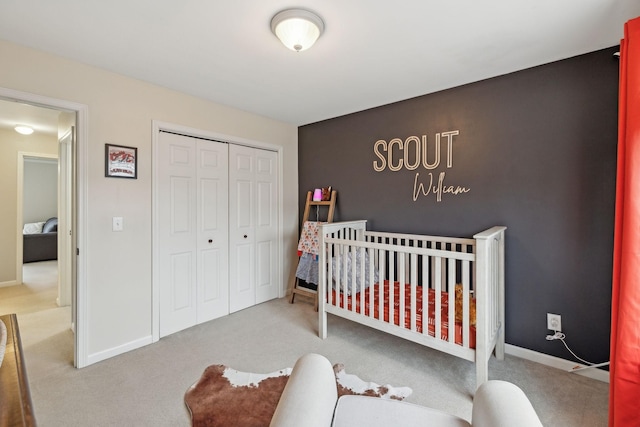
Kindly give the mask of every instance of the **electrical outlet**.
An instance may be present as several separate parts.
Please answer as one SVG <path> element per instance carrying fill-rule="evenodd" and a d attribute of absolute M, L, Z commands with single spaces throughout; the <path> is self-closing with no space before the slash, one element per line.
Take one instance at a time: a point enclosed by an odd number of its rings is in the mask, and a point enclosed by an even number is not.
<path fill-rule="evenodd" d="M 549 330 L 554 330 L 552 331 L 560 332 L 561 330 L 561 315 L 557 314 L 547 313 L 547 326 Z"/>

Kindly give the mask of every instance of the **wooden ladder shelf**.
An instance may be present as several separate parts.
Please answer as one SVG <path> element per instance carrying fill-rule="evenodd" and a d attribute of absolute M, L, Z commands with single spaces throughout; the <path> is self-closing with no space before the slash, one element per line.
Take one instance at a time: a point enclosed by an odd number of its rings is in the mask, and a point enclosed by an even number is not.
<path fill-rule="evenodd" d="M 330 200 L 316 201 L 312 201 L 312 192 L 308 191 L 302 221 L 303 226 L 306 221 L 308 221 L 311 208 L 314 205 L 319 210 L 321 206 L 327 206 L 328 210 L 326 222 L 332 222 L 334 214 L 337 194 L 337 190 L 332 190 L 330 196 Z M 318 309 L 318 294 L 317 290 L 310 289 L 299 285 L 300 279 L 295 276 L 289 303 L 294 303 L 295 295 L 301 295 L 315 299 L 314 300 L 314 305 L 316 312 Z"/>

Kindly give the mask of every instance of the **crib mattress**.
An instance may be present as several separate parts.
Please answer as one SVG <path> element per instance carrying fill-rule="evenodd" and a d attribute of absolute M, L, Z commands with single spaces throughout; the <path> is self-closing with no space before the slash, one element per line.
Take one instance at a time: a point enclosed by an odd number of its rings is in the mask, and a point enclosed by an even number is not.
<path fill-rule="evenodd" d="M 389 282 L 385 281 L 383 287 L 384 308 L 383 312 L 384 318 L 380 319 L 380 293 L 378 284 L 374 284 L 374 312 L 372 317 L 389 323 L 389 313 L 390 289 Z M 449 297 L 447 292 L 441 292 L 441 322 L 440 339 L 445 341 L 449 340 L 449 324 L 448 317 Z M 435 304 L 436 290 L 428 289 L 428 335 L 435 337 Z M 411 284 L 404 284 L 404 291 L 405 306 L 404 311 L 404 327 L 411 330 Z M 422 287 L 418 285 L 416 293 L 416 328 L 419 333 L 423 333 L 423 313 L 422 306 L 423 296 Z M 400 324 L 400 306 L 399 302 L 400 296 L 400 285 L 397 281 L 393 283 L 394 309 L 393 319 L 396 326 Z M 356 302 L 355 312 L 361 313 L 361 293 L 347 296 L 347 310 L 353 311 L 352 305 L 354 297 Z M 454 342 L 459 345 L 463 344 L 462 322 L 454 322 L 455 337 Z M 344 308 L 344 293 L 338 293 L 333 288 L 332 293 L 332 304 Z M 476 326 L 469 325 L 469 340 L 470 348 L 476 348 Z M 365 316 L 370 316 L 369 296 L 371 287 L 364 290 Z"/>

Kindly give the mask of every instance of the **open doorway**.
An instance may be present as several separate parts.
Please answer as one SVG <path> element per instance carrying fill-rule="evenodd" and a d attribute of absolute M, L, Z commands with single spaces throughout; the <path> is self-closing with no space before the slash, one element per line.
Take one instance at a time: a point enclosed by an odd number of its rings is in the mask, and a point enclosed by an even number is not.
<path fill-rule="evenodd" d="M 65 192 L 60 189 L 73 188 L 73 183 L 68 181 L 72 174 L 68 173 L 69 163 L 60 161 L 61 155 L 67 155 L 62 135 L 70 135 L 75 127 L 75 113 L 34 105 L 0 100 L 0 140 L 3 168 L 15 171 L 12 178 L 3 179 L 0 185 L 3 193 L 9 196 L 5 200 L 15 200 L 15 206 L 6 206 L 3 216 L 7 225 L 2 231 L 3 237 L 0 250 L 8 254 L 9 266 L 15 264 L 15 272 L 10 268 L 3 269 L 2 287 L 0 291 L 0 310 L 3 314 L 16 313 L 20 323 L 38 322 L 39 336 L 24 336 L 25 344 L 65 334 L 66 350 L 63 354 L 63 363 L 74 363 L 74 341 L 72 327 L 71 292 L 72 284 L 66 269 L 60 269 L 73 257 L 63 236 L 70 234 L 64 231 L 72 222 L 73 212 L 65 202 Z M 25 126 L 31 132 L 21 133 L 13 128 L 13 123 Z"/>
<path fill-rule="evenodd" d="M 0 165 L 11 172 L 6 175 L 15 179 L 2 179 L 2 190 L 5 200 L 15 200 L 15 203 L 5 203 L 0 214 L 6 224 L 0 227 L 1 240 L 0 251 L 4 264 L 0 266 L 0 311 L 12 311 L 25 310 L 35 313 L 43 313 L 38 307 L 38 303 L 44 300 L 48 307 L 54 306 L 58 322 L 62 322 L 70 335 L 68 341 L 67 361 L 78 367 L 86 366 L 84 330 L 84 304 L 79 295 L 84 295 L 84 287 L 78 284 L 84 277 L 84 260 L 78 255 L 80 243 L 84 241 L 83 222 L 85 208 L 83 195 L 85 174 L 80 160 L 86 152 L 82 147 L 86 140 L 86 106 L 6 89 L 0 88 L 0 150 L 4 150 L 1 157 L 7 164 Z M 54 190 L 49 186 L 47 191 L 56 193 L 55 213 L 44 210 L 32 218 L 25 217 L 23 184 L 25 167 L 28 175 L 32 164 L 45 164 L 54 160 L 57 175 Z M 41 223 L 53 218 L 57 221 L 56 255 L 23 264 L 26 223 L 38 228 Z M 13 128 L 16 124 L 27 124 L 34 129 L 33 135 L 40 135 L 42 139 L 19 136 Z M 32 289 L 28 291 L 22 285 L 24 279 L 30 280 L 32 285 L 52 288 L 38 296 L 38 292 Z M 47 327 L 51 321 L 43 314 L 31 317 Z M 17 306 L 21 296 L 31 306 L 26 308 Z M 79 128 L 83 128 L 81 137 L 76 139 L 75 135 Z M 28 264 L 33 268 L 23 269 Z M 48 145 L 52 139 L 53 147 Z"/>
<path fill-rule="evenodd" d="M 61 214 L 59 203 L 59 173 L 65 172 L 59 168 L 58 155 L 41 153 L 28 154 L 21 151 L 18 155 L 18 172 L 17 187 L 18 199 L 17 208 L 18 226 L 22 228 L 22 251 L 15 249 L 18 260 L 22 255 L 22 280 L 16 285 L 22 288 L 22 297 L 14 299 L 10 307 L 15 313 L 40 311 L 50 308 L 69 305 L 71 298 L 60 294 L 60 290 L 68 288 L 61 283 L 59 271 L 59 264 L 64 264 L 69 255 L 64 251 L 59 251 L 59 239 L 63 233 L 58 233 L 58 225 Z M 49 143 L 51 151 L 58 150 L 56 137 Z M 72 320 L 69 314 L 69 325 Z M 61 215 L 69 215 L 66 211 Z"/>

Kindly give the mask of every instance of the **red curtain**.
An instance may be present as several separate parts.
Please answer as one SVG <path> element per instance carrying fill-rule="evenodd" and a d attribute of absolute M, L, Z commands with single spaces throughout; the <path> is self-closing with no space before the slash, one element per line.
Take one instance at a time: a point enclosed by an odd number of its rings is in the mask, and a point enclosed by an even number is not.
<path fill-rule="evenodd" d="M 609 427 L 640 426 L 640 17 L 626 22 L 620 53 L 619 124 L 615 219 L 613 280 L 612 291 L 611 349 L 609 412 Z"/>

